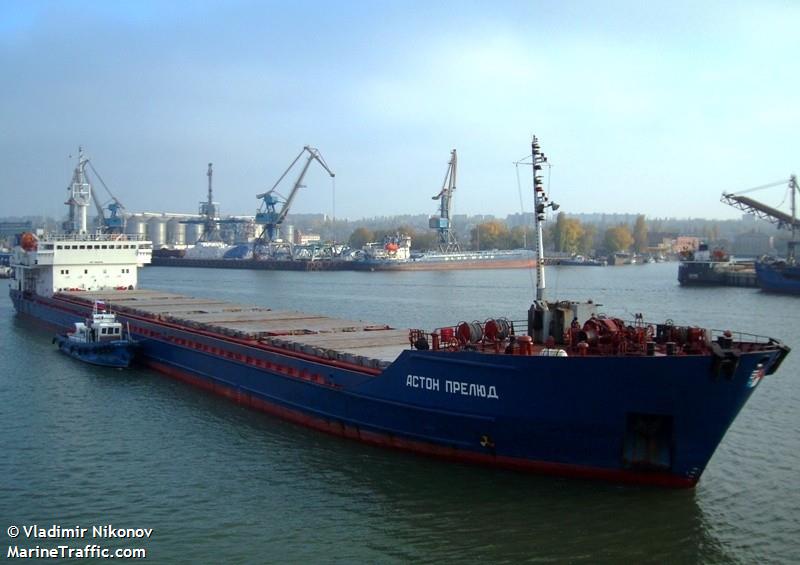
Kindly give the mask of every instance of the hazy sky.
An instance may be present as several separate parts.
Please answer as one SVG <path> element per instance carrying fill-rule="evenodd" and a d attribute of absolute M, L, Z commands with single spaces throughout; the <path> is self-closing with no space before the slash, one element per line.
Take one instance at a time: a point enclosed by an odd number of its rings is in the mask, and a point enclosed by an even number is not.
<path fill-rule="evenodd" d="M 718 201 L 722 190 L 736 191 L 788 177 L 798 170 L 800 127 L 800 2 L 653 2 L 291 1 L 279 2 L 61 1 L 1 0 L 0 5 L 0 144 L 0 214 L 61 214 L 76 149 L 82 143 L 106 183 L 130 211 L 194 212 L 205 195 L 207 162 L 215 163 L 215 196 L 225 213 L 254 214 L 257 194 L 271 186 L 305 144 L 317 146 L 336 175 L 335 215 L 353 219 L 377 215 L 433 213 L 452 147 L 460 159 L 454 213 L 507 215 L 521 210 L 514 162 L 529 153 L 530 135 L 536 133 L 552 163 L 550 192 L 566 212 L 635 212 L 658 216 L 738 218 L 739 213 Z M 333 186 L 319 167 L 312 167 L 292 211 L 333 213 Z M 525 211 L 531 211 L 530 168 L 521 170 Z M 780 190 L 761 199 L 778 204 Z"/>

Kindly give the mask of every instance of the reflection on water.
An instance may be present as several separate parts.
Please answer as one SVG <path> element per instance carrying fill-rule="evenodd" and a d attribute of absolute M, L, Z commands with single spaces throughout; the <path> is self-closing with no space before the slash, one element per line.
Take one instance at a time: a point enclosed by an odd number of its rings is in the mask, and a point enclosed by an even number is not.
<path fill-rule="evenodd" d="M 58 353 L 38 325 L 13 317 L 9 299 L 0 297 L 0 352 L 5 366 L 0 381 L 5 458 L 0 459 L 0 513 L 9 523 L 114 524 L 120 527 L 155 527 L 154 539 L 145 544 L 154 558 L 166 561 L 339 561 L 642 562 L 683 562 L 798 561 L 799 495 L 795 492 L 800 420 L 797 415 L 797 355 L 791 355 L 777 376 L 765 380 L 723 442 L 696 491 L 672 491 L 541 477 L 444 462 L 361 445 L 282 422 L 145 370 L 114 371 L 86 366 Z M 232 300 L 428 328 L 462 320 L 504 315 L 522 320 L 531 294 L 529 275 L 523 271 L 488 271 L 467 273 L 284 273 L 147 268 L 143 275 L 144 286 Z M 697 322 L 773 335 L 799 346 L 800 328 L 780 313 L 796 307 L 796 299 L 765 296 L 751 289 L 720 289 L 704 293 L 677 287 L 674 264 L 602 269 L 548 269 L 548 280 L 554 293 L 580 299 L 593 297 L 610 311 L 645 312 L 649 319 Z"/>

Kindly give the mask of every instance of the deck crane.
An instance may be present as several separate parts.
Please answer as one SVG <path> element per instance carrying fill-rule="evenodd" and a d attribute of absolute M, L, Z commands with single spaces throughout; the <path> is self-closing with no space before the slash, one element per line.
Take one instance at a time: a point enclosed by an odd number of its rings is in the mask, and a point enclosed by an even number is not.
<path fill-rule="evenodd" d="M 438 247 L 441 252 L 449 252 L 460 251 L 460 246 L 451 228 L 451 203 L 454 192 L 456 188 L 457 158 L 456 148 L 451 151 L 451 157 L 441 190 L 438 194 L 431 198 L 435 200 L 440 200 L 440 208 L 438 216 L 434 216 L 429 219 L 429 228 L 437 230 L 438 235 Z"/>
<path fill-rule="evenodd" d="M 752 188 L 742 192 L 746 192 L 779 186 L 787 183 L 790 191 L 791 215 L 757 201 L 748 197 L 731 193 L 723 193 L 721 198 L 722 202 L 774 224 L 780 229 L 791 229 L 792 235 L 788 245 L 787 262 L 795 263 L 795 247 L 797 243 L 797 233 L 800 228 L 800 222 L 796 215 L 796 196 L 799 189 L 796 175 L 792 175 L 789 179 Z"/>
<path fill-rule="evenodd" d="M 298 155 L 269 191 L 256 195 L 262 202 L 255 219 L 255 223 L 264 226 L 260 235 L 257 239 L 257 243 L 271 243 L 278 237 L 280 226 L 286 218 L 292 203 L 299 189 L 304 186 L 302 182 L 312 162 L 316 160 L 332 178 L 335 176 L 323 159 L 318 149 L 305 145 Z M 288 197 L 284 197 L 276 191 L 277 187 L 306 152 L 307 159 Z"/>

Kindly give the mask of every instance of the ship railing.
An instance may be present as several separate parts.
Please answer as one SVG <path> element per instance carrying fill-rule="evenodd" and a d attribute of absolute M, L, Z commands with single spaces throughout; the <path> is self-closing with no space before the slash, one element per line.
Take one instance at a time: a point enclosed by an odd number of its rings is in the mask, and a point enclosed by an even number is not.
<path fill-rule="evenodd" d="M 745 344 L 768 345 L 777 343 L 776 339 L 766 336 L 738 331 L 712 329 L 708 330 L 712 340 L 719 342 L 721 337 L 724 343 L 725 339 L 730 339 L 735 344 Z"/>
<path fill-rule="evenodd" d="M 661 353 L 668 355 L 701 354 L 721 348 L 727 350 L 733 348 L 748 351 L 785 347 L 778 340 L 765 336 L 743 332 L 676 325 L 670 320 L 660 323 L 647 323 L 640 314 L 632 321 L 600 316 L 581 326 L 566 329 L 562 335 L 550 338 L 543 344 L 535 344 L 527 331 L 528 325 L 526 320 L 512 321 L 502 318 L 460 323 L 456 325 L 440 327 L 430 332 L 417 329 L 409 331 L 410 347 L 421 350 L 445 350 L 449 351 L 476 350 L 487 352 L 521 354 L 531 354 L 543 347 L 556 350 L 563 348 L 576 354 L 625 355 L 650 355 Z"/>
<path fill-rule="evenodd" d="M 476 320 L 471 322 L 462 321 L 455 325 L 441 327 L 429 332 L 418 329 L 412 329 L 409 333 L 409 341 L 412 348 L 423 350 L 429 349 L 454 351 L 459 350 L 474 350 L 493 351 L 497 353 L 505 351 L 509 344 L 513 344 L 521 337 L 527 335 L 527 321 L 512 321 L 505 318 L 495 318 L 481 322 Z"/>
<path fill-rule="evenodd" d="M 145 235 L 137 234 L 117 234 L 95 233 L 89 233 L 85 234 L 49 234 L 43 237 L 41 241 L 60 241 L 64 242 L 81 241 L 149 241 Z"/>

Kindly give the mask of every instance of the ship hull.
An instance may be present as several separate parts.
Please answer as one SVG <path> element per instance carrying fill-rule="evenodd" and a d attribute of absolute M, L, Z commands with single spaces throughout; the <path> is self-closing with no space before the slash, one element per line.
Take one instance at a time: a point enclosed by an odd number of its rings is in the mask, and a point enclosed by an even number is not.
<path fill-rule="evenodd" d="M 151 368 L 239 403 L 315 429 L 368 443 L 456 460 L 550 474 L 679 487 L 693 487 L 728 428 L 760 380 L 764 367 L 777 361 L 778 352 L 742 353 L 732 377 L 719 375 L 710 355 L 636 358 L 497 356 L 467 351 L 452 353 L 406 350 L 386 370 L 367 369 L 148 318 L 119 314 L 141 346 L 140 359 Z M 61 297 L 47 298 L 11 291 L 16 311 L 58 327 L 68 327 L 87 316 L 88 306 Z"/>
<path fill-rule="evenodd" d="M 769 292 L 800 295 L 800 266 L 795 265 L 775 264 L 756 262 L 756 274 L 759 286 L 765 291 Z"/>
<path fill-rule="evenodd" d="M 351 266 L 354 270 L 377 271 L 416 271 L 494 269 L 531 268 L 536 267 L 536 260 L 534 254 L 526 249 L 517 251 L 471 252 L 429 253 L 417 258 L 403 259 L 369 259 L 351 262 Z"/>
<path fill-rule="evenodd" d="M 745 264 L 727 263 L 704 261 L 686 261 L 679 264 L 678 281 L 683 286 L 723 286 L 758 287 L 755 272 L 749 263 Z"/>

